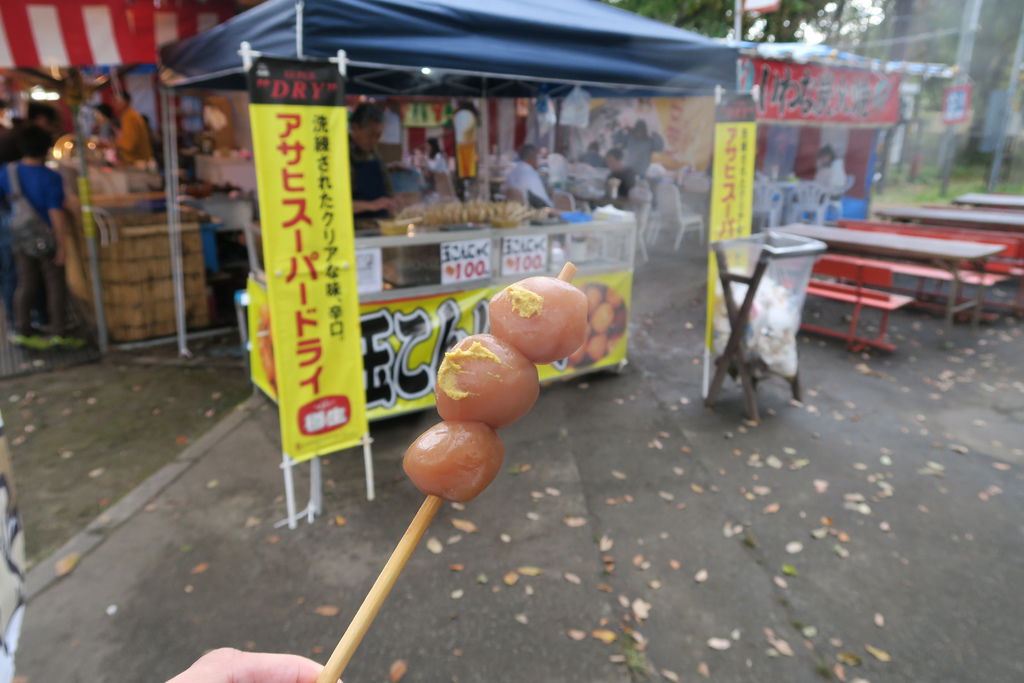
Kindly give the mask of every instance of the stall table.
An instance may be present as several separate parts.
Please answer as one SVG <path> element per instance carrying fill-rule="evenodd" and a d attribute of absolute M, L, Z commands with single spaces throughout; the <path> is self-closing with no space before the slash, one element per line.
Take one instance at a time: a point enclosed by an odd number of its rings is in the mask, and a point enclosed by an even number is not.
<path fill-rule="evenodd" d="M 928 225 L 959 227 L 971 229 L 994 230 L 1018 233 L 1024 233 L 1024 212 L 995 211 L 962 207 L 937 208 L 925 207 L 910 207 L 900 206 L 876 209 L 875 213 L 881 217 L 900 222 L 913 222 Z"/>
<path fill-rule="evenodd" d="M 923 262 L 934 265 L 948 271 L 952 277 L 944 324 L 944 334 L 948 341 L 954 314 L 960 310 L 974 308 L 972 324 L 976 327 L 979 320 L 985 287 L 978 285 L 976 300 L 957 306 L 956 297 L 962 286 L 960 270 L 962 264 L 967 261 L 979 272 L 983 271 L 987 259 L 997 254 L 1004 248 L 1000 245 L 851 230 L 803 224 L 791 224 L 777 230 L 816 239 L 826 243 L 831 251 L 842 253 L 901 261 Z"/>
<path fill-rule="evenodd" d="M 1024 211 L 1024 195 L 981 193 L 967 193 L 954 198 L 953 203 L 959 205 L 967 205 L 982 208 L 1004 209 Z"/>

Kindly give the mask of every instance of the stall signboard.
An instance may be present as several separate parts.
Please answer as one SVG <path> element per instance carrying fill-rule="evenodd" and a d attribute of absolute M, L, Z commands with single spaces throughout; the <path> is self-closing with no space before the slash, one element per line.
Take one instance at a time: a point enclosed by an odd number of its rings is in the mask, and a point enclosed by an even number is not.
<path fill-rule="evenodd" d="M 367 432 L 361 342 L 347 142 L 347 111 L 344 106 L 344 83 L 335 64 L 277 59 L 256 58 L 249 72 L 250 114 L 258 183 L 265 269 L 267 276 L 267 307 L 273 354 L 273 384 L 276 388 L 283 452 L 296 462 L 360 444 Z"/>
<path fill-rule="evenodd" d="M 446 126 L 451 123 L 453 112 L 453 107 L 450 101 L 419 101 L 403 103 L 401 108 L 402 116 L 402 125 L 406 128 L 434 128 Z"/>
<path fill-rule="evenodd" d="M 453 241 L 440 244 L 441 284 L 446 285 L 491 278 L 491 254 L 492 242 L 489 238 Z"/>
<path fill-rule="evenodd" d="M 898 123 L 900 115 L 900 76 L 861 69 L 814 64 L 801 64 L 782 61 L 744 57 L 740 63 L 740 90 L 749 90 L 756 85 L 760 91 L 757 107 L 757 120 L 798 124 L 805 123 L 859 125 L 874 127 Z"/>
<path fill-rule="evenodd" d="M 445 352 L 468 335 L 486 332 L 488 328 L 488 301 L 500 288 L 489 286 L 453 293 L 362 304 L 361 324 L 367 407 L 369 418 L 373 420 L 432 407 L 434 403 L 435 376 Z M 583 346 L 574 354 L 553 364 L 539 366 L 540 379 L 545 380 L 589 370 L 616 365 L 625 359 L 632 277 L 631 272 L 626 271 L 575 278 L 573 283 L 586 293 L 591 306 L 592 325 Z"/>
<path fill-rule="evenodd" d="M 501 273 L 502 277 L 542 274 L 547 271 L 548 257 L 548 240 L 547 235 L 516 235 L 501 238 Z"/>
<path fill-rule="evenodd" d="M 755 172 L 756 138 L 755 104 L 751 95 L 740 93 L 725 95 L 716 110 L 716 116 L 709 225 L 709 243 L 749 236 L 752 225 L 753 188 Z M 717 263 L 713 251 L 708 252 L 707 316 L 706 321 L 706 346 L 709 354 L 712 347 L 713 320 L 718 279 Z M 708 364 L 710 356 L 705 357 L 705 373 L 709 371 Z"/>
<path fill-rule="evenodd" d="M 942 118 L 943 123 L 947 125 L 954 125 L 964 123 L 970 119 L 972 95 L 972 86 L 968 84 L 945 89 L 943 101 Z"/>

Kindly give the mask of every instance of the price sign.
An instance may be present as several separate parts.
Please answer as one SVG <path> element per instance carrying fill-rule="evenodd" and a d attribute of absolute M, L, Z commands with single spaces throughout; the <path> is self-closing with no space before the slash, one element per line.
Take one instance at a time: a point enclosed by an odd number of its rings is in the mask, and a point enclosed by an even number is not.
<path fill-rule="evenodd" d="M 546 272 L 548 257 L 548 235 L 524 235 L 502 237 L 502 253 L 501 272 L 502 276 L 533 274 Z"/>
<path fill-rule="evenodd" d="M 450 284 L 473 280 L 489 278 L 491 274 L 491 239 L 485 239 L 466 240 L 443 243 L 440 246 L 441 284 Z"/>
<path fill-rule="evenodd" d="M 365 248 L 355 250 L 355 255 L 357 271 L 357 290 L 359 294 L 380 292 L 383 288 L 382 271 L 382 253 L 380 248 Z"/>

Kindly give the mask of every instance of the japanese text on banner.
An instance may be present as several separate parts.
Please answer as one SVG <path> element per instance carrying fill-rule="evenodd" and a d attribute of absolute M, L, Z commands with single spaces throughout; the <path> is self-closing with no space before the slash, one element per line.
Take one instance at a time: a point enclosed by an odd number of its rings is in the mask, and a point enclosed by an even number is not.
<path fill-rule="evenodd" d="M 367 431 L 360 337 L 347 141 L 347 113 L 344 107 L 342 82 L 334 65 L 260 58 L 250 72 L 252 130 L 258 180 L 268 304 L 283 450 L 292 459 L 303 460 L 358 444 Z"/>
<path fill-rule="evenodd" d="M 752 224 L 753 184 L 755 172 L 756 140 L 756 125 L 753 99 L 748 95 L 731 95 L 718 107 L 716 118 L 709 226 L 710 242 L 734 239 L 750 235 Z M 712 322 L 719 271 L 712 251 L 708 254 L 708 275 L 706 343 L 711 348 Z"/>

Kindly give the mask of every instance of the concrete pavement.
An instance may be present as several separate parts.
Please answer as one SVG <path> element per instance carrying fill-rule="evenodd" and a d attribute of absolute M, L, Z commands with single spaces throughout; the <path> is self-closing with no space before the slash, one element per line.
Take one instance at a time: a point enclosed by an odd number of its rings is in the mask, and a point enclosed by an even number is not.
<path fill-rule="evenodd" d="M 346 673 L 348 683 L 386 681 L 392 661 L 407 661 L 406 681 L 519 681 L 619 683 L 651 675 L 669 680 L 770 681 L 1006 681 L 1024 678 L 1019 640 L 1024 454 L 1020 428 L 1024 412 L 1021 326 L 1006 318 L 974 335 L 966 325 L 955 329 L 956 351 L 939 350 L 939 321 L 921 313 L 899 312 L 892 326 L 902 348 L 891 355 L 848 354 L 838 342 L 811 339 L 800 346 L 805 405 L 793 405 L 781 380 L 761 385 L 762 425 L 744 424 L 740 390 L 729 381 L 714 413 L 703 410 L 699 398 L 703 255 L 690 243 L 682 252 L 661 251 L 636 274 L 630 366 L 620 375 L 597 375 L 547 387 L 532 415 L 505 431 L 506 469 L 485 494 L 460 510 L 446 504 L 427 535 L 440 541 L 440 554 L 419 548 Z M 325 462 L 325 517 L 293 532 L 271 528 L 283 512 L 275 411 L 262 403 L 210 437 L 192 461 L 134 514 L 108 528 L 73 573 L 40 590 L 29 603 L 17 669 L 31 681 L 160 681 L 185 668 L 206 649 L 221 646 L 293 652 L 325 660 L 422 499 L 400 473 L 404 446 L 437 418 L 429 412 L 374 425 L 378 500 L 364 500 L 360 452 L 335 455 Z M 837 321 L 843 310 L 810 301 L 807 311 Z M 477 532 L 459 531 L 452 520 L 470 520 Z"/>

